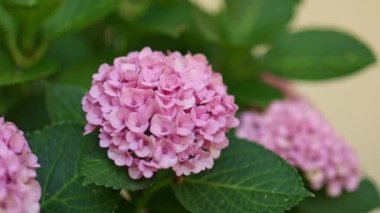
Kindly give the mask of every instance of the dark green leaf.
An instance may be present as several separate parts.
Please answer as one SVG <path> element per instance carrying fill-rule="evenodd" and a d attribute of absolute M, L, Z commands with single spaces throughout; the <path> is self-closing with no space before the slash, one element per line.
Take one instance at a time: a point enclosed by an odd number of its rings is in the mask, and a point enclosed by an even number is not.
<path fill-rule="evenodd" d="M 199 28 L 205 37 L 218 42 L 220 36 L 226 41 L 234 45 L 251 45 L 266 41 L 272 38 L 275 34 L 284 29 L 286 25 L 292 17 L 295 8 L 299 1 L 300 0 L 226 0 L 226 7 L 216 16 L 202 14 L 204 15 L 196 15 L 195 20 Z M 218 24 L 218 28 L 214 27 Z M 221 36 L 216 35 L 221 33 Z"/>
<path fill-rule="evenodd" d="M 213 16 L 202 11 L 198 10 L 194 10 L 193 15 L 193 19 L 199 31 L 205 38 L 207 40 L 215 42 L 221 42 L 222 40 L 222 33 L 220 28 L 219 27 L 218 22 L 219 20 L 217 16 Z"/>
<path fill-rule="evenodd" d="M 79 86 L 85 89 L 89 89 L 91 84 L 92 76 L 93 74 L 97 72 L 99 67 L 102 62 L 104 62 L 104 57 L 100 57 L 94 56 L 93 58 L 86 60 L 81 61 L 80 63 L 74 64 L 68 67 L 58 74 L 56 80 L 57 82 L 67 84 Z"/>
<path fill-rule="evenodd" d="M 127 201 L 123 199 L 121 199 L 116 208 L 114 212 L 115 213 L 126 213 L 133 212 L 134 210 L 133 202 Z"/>
<path fill-rule="evenodd" d="M 13 64 L 11 59 L 6 55 L 0 51 L 0 62 L 1 66 L 0 75 L 0 86 L 9 85 L 39 79 L 46 77 L 54 73 L 58 68 L 56 64 L 52 62 L 44 61 L 32 68 L 28 69 L 22 69 L 17 67 Z"/>
<path fill-rule="evenodd" d="M 160 213 L 169 212 L 182 213 L 186 213 L 188 212 L 178 201 L 173 192 L 173 191 L 170 186 L 169 187 L 165 187 L 154 193 L 150 199 L 150 201 L 147 206 L 147 209 L 152 213 Z"/>
<path fill-rule="evenodd" d="M 112 212 L 115 208 L 120 198 L 117 191 L 93 185 L 83 186 L 83 180 L 82 173 L 80 169 L 80 163 L 83 156 L 87 149 L 87 144 L 92 143 L 91 137 L 83 137 L 83 128 L 81 125 L 67 124 L 60 124 L 48 127 L 39 132 L 29 135 L 28 140 L 33 151 L 38 156 L 41 167 L 38 171 L 38 179 L 42 188 L 41 207 L 43 212 Z"/>
<path fill-rule="evenodd" d="M 315 198 L 308 198 L 303 201 L 296 208 L 295 206 L 294 212 L 301 213 L 360 213 L 369 212 L 374 209 L 380 207 L 380 202 L 379 193 L 373 183 L 367 179 L 364 179 L 361 183 L 359 188 L 355 192 L 349 193 L 345 193 L 338 198 L 334 198 L 328 197 L 324 191 L 319 192 L 315 194 Z"/>
<path fill-rule="evenodd" d="M 44 127 L 50 123 L 49 115 L 44 104 L 44 98 L 41 94 L 41 96 L 32 96 L 22 100 L 21 102 L 11 107 L 9 111 L 5 114 L 5 118 L 13 122 L 21 129 L 26 132 L 31 132 Z"/>
<path fill-rule="evenodd" d="M 260 80 L 256 78 L 252 78 L 244 81 L 229 84 L 229 90 L 235 97 L 238 104 L 240 108 L 243 106 L 266 108 L 272 101 L 283 98 L 283 94 L 277 89 L 269 86 Z"/>
<path fill-rule="evenodd" d="M 6 98 L 4 96 L 1 92 L 0 90 L 0 114 L 3 114 L 1 115 L 5 114 L 6 111 L 8 107 L 7 103 L 5 102 Z"/>
<path fill-rule="evenodd" d="M 115 213 L 121 213 L 132 212 L 139 205 L 144 208 L 142 212 L 157 213 L 189 213 L 178 201 L 174 195 L 173 191 L 170 185 L 164 187 L 154 191 L 154 184 L 151 188 L 146 190 L 140 191 L 135 191 L 133 192 L 129 191 L 127 196 L 128 200 L 122 200 L 119 203 Z M 162 176 L 157 178 L 157 185 L 163 183 L 159 181 Z M 154 193 L 152 195 L 149 191 L 153 188 Z M 140 201 L 146 199 L 143 206 Z M 171 172 L 167 175 L 172 175 L 173 173 Z M 163 174 L 161 172 L 158 176 Z M 150 197 L 147 199 L 145 198 Z"/>
<path fill-rule="evenodd" d="M 84 90 L 79 87 L 66 85 L 57 84 L 49 83 L 46 87 L 46 104 L 49 115 L 53 123 L 66 122 L 75 122 L 84 123 L 84 114 L 81 105 L 81 100 L 85 94 Z"/>
<path fill-rule="evenodd" d="M 16 107 L 26 98 L 25 95 L 27 95 L 25 91 L 30 91 L 29 89 L 23 90 L 26 88 L 25 87 L 18 85 L 13 85 L 9 86 L 5 86 L 0 88 L 0 106 L 1 110 L 0 114 L 4 115 L 12 109 L 12 108 Z"/>
<path fill-rule="evenodd" d="M 187 30 L 188 30 L 192 20 L 191 13 L 191 8 L 188 2 L 184 0 L 173 0 L 169 1 L 155 1 L 144 15 L 139 20 L 139 24 L 143 27 L 149 30 L 169 35 L 173 37 L 178 37 L 182 33 Z"/>
<path fill-rule="evenodd" d="M 281 212 L 295 205 L 304 198 L 312 195 L 303 187 L 301 179 L 296 170 L 287 164 L 276 155 L 256 144 L 237 139 L 231 135 L 230 140 L 230 146 L 221 154 L 221 158 L 217 160 L 213 169 L 194 175 L 183 178 L 178 184 L 174 184 L 173 188 L 178 199 L 186 208 L 192 212 L 203 212 L 207 209 L 208 212 L 229 212 L 233 213 L 242 212 Z"/>
<path fill-rule="evenodd" d="M 65 33 L 79 30 L 91 24 L 105 16 L 117 7 L 120 1 L 121 0 L 99 0 L 95 1 L 91 0 L 63 0 L 62 4 L 58 10 L 44 23 L 44 34 L 49 38 L 55 38 Z"/>
<path fill-rule="evenodd" d="M 235 96 L 235 99 L 238 104 L 240 109 L 243 110 L 247 107 L 251 108 L 252 106 L 262 108 L 264 108 L 275 99 L 281 99 L 283 96 L 281 92 L 277 89 L 269 86 L 261 81 L 258 76 L 258 68 L 256 63 L 250 54 L 250 48 L 224 47 L 216 46 L 214 50 L 208 53 L 213 69 L 222 73 L 224 80 L 228 87 L 228 91 Z"/>
<path fill-rule="evenodd" d="M 257 66 L 250 53 L 250 47 L 245 47 L 227 46 L 215 44 L 211 45 L 206 53 L 214 70 L 222 73 L 224 80 L 227 84 L 227 85 L 232 84 L 239 84 L 244 81 L 248 81 L 251 79 L 255 78 L 258 71 Z"/>
<path fill-rule="evenodd" d="M 75 64 L 78 65 L 82 64 L 87 59 L 93 57 L 92 51 L 92 47 L 90 44 L 89 39 L 81 34 L 74 34 L 76 35 L 69 34 L 71 35 L 61 37 L 53 43 L 48 52 L 46 56 L 48 60 L 52 60 L 57 61 L 61 64 L 63 69 L 64 69 Z M 79 70 L 78 73 L 80 73 L 83 71 Z M 88 80 L 91 81 L 91 79 Z"/>
<path fill-rule="evenodd" d="M 116 166 L 112 160 L 107 157 L 107 150 L 99 147 L 98 143 L 93 141 L 89 146 L 90 148 L 88 153 L 84 159 L 82 163 L 83 170 L 85 178 L 84 181 L 85 184 L 89 184 L 93 183 L 102 186 L 111 187 L 115 189 L 119 189 L 132 190 L 132 191 L 146 188 L 154 183 L 154 178 L 146 179 L 134 180 L 129 177 L 127 167 L 120 167 Z"/>
<path fill-rule="evenodd" d="M 261 60 L 262 68 L 276 74 L 287 78 L 308 80 L 325 79 L 343 76 L 356 72 L 375 61 L 374 55 L 367 46 L 355 38 L 345 33 L 327 30 L 306 30 L 282 36 Z"/>

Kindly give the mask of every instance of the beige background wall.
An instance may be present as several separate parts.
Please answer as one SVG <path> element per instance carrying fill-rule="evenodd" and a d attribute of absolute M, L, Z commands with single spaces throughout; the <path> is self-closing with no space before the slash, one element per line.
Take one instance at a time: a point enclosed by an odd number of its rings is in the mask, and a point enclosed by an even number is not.
<path fill-rule="evenodd" d="M 310 82 L 298 82 L 296 85 L 324 114 L 331 122 L 339 133 L 346 138 L 353 148 L 355 148 L 360 158 L 366 173 L 380 185 L 380 62 L 368 67 L 362 72 L 353 76 L 325 82 L 312 83 Z M 380 0 L 303 0 L 292 26 L 296 29 L 306 27 L 323 27 L 336 28 L 350 32 L 356 35 L 372 47 L 379 61 L 380 59 Z M 189 0 L 197 3 L 210 12 L 215 12 L 219 8 L 224 6 L 223 0 Z"/>
<path fill-rule="evenodd" d="M 304 82 L 296 84 L 303 93 L 313 101 L 333 124 L 338 132 L 345 137 L 358 153 L 366 173 L 375 180 L 380 186 L 380 63 L 378 63 L 367 68 L 362 72 L 353 76 L 327 82 L 315 83 Z M 380 0 L 304 0 L 298 11 L 298 14 L 294 23 L 295 28 L 317 26 L 337 27 L 347 31 L 353 33 L 370 45 L 374 51 L 379 62 L 380 56 Z"/>

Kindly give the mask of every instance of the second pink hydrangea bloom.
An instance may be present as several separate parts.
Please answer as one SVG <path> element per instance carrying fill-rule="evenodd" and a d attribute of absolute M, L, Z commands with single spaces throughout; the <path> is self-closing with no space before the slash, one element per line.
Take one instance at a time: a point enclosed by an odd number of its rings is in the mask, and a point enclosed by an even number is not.
<path fill-rule="evenodd" d="M 36 180 L 36 169 L 40 166 L 37 162 L 37 157 L 32 153 L 24 136 L 22 131 L 19 130 L 13 123 L 5 121 L 3 117 L 0 117 L 0 212 L 25 213 L 25 212 L 36 213 L 40 210 L 39 200 L 41 195 L 41 188 L 39 184 Z"/>
<path fill-rule="evenodd" d="M 260 144 L 276 153 L 288 162 L 301 170 L 313 189 L 318 190 L 325 186 L 329 196 L 337 196 L 341 194 L 343 190 L 352 191 L 356 189 L 361 179 L 360 167 L 358 159 L 353 150 L 349 148 L 344 140 L 335 133 L 333 129 L 325 119 L 309 104 L 305 101 L 300 99 L 290 99 L 292 100 L 279 101 L 273 102 L 264 113 L 254 112 L 256 111 L 246 112 L 241 115 L 241 124 L 236 133 L 238 137 L 246 139 Z"/>

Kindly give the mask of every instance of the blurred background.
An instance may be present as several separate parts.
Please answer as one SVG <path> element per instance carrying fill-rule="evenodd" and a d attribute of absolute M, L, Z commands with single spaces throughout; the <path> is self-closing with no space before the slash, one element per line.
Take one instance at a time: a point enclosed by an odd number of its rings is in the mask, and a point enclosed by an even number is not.
<path fill-rule="evenodd" d="M 380 69 L 380 63 L 378 62 L 374 65 L 367 67 L 365 71 L 347 77 L 334 80 L 317 82 L 297 82 L 296 85 L 300 91 L 312 101 L 322 112 L 325 116 L 333 125 L 338 133 L 346 138 L 350 144 L 357 152 L 363 165 L 365 172 L 375 181 L 380 185 Z M 380 0 L 351 1 L 343 0 L 303 0 L 296 14 L 295 19 L 292 24 L 294 29 L 320 27 L 325 27 L 336 28 L 350 33 L 358 37 L 369 45 L 375 53 L 378 61 L 380 57 L 380 39 L 379 14 Z M 211 13 L 216 11 L 223 6 L 223 0 L 192 0 Z"/>
<path fill-rule="evenodd" d="M 341 135 L 345 137 L 356 150 L 367 174 L 380 184 L 380 77 L 380 37 L 379 16 L 380 0 L 351 1 L 343 0 L 304 0 L 299 10 L 293 26 L 296 28 L 304 27 L 323 26 L 338 28 L 352 33 L 360 38 L 372 48 L 376 55 L 377 63 L 369 67 L 364 71 L 356 75 L 331 81 L 326 81 L 314 83 L 305 82 L 297 83 L 298 88 L 320 109 Z"/>

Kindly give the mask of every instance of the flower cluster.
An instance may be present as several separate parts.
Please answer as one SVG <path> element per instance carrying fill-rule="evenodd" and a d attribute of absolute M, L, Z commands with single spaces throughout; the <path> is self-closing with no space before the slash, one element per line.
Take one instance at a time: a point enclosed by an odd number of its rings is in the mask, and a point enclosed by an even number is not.
<path fill-rule="evenodd" d="M 4 118 L 0 117 L 0 212 L 24 213 L 25 212 L 39 212 L 39 201 L 41 193 L 41 189 L 39 183 L 35 180 L 36 176 L 36 168 L 40 167 L 37 161 L 37 157 L 32 153 L 22 132 L 12 123 L 4 121 Z"/>
<path fill-rule="evenodd" d="M 352 191 L 357 188 L 361 178 L 359 163 L 357 157 L 352 150 L 348 147 L 343 139 L 336 135 L 334 131 L 327 121 L 323 119 L 321 115 L 306 102 L 299 99 L 274 102 L 265 113 L 251 112 L 246 112 L 241 115 L 241 124 L 236 133 L 238 137 L 254 141 L 273 151 L 303 172 L 305 177 L 310 183 L 311 187 L 316 190 L 326 187 L 328 195 L 333 196 L 339 196 L 344 188 L 348 191 Z"/>
<path fill-rule="evenodd" d="M 98 72 L 94 75 L 91 89 L 82 100 L 83 109 L 86 113 L 86 119 L 88 123 L 85 128 L 86 133 L 92 132 L 95 128 L 100 128 L 100 146 L 108 149 L 108 157 L 114 161 L 116 165 L 128 167 L 130 178 L 137 179 L 142 177 L 149 178 L 158 170 L 172 168 L 178 176 L 187 175 L 211 168 L 215 159 L 220 155 L 221 150 L 228 145 L 228 140 L 225 135 L 229 128 L 236 127 L 239 123 L 235 115 L 237 107 L 234 102 L 234 97 L 227 94 L 220 74 L 213 72 L 204 55 L 198 54 L 194 55 L 188 54 L 183 56 L 178 51 L 166 54 L 158 51 L 153 51 L 148 47 L 139 52 L 131 52 L 127 56 L 116 58 L 113 65 L 102 64 Z"/>

